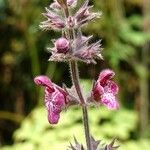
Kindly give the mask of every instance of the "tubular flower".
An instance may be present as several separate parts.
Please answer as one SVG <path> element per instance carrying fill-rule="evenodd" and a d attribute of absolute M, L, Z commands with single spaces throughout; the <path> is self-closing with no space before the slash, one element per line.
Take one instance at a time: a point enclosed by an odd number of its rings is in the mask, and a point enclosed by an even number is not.
<path fill-rule="evenodd" d="M 65 91 L 60 87 L 51 82 L 51 80 L 46 76 L 38 76 L 34 78 L 34 82 L 38 85 L 46 87 L 45 88 L 45 105 L 47 109 L 48 113 L 48 120 L 50 124 L 57 124 L 60 117 L 60 113 L 62 110 L 64 106 L 65 108 L 66 102 L 66 97 L 67 95 Z"/>
<path fill-rule="evenodd" d="M 119 105 L 116 98 L 116 94 L 118 93 L 118 89 L 119 89 L 116 83 L 112 81 L 111 80 L 111 79 L 115 74 L 112 70 L 108 69 L 104 69 L 106 70 L 103 70 L 100 74 L 98 79 L 94 85 L 92 93 L 93 98 L 95 101 L 99 101 L 100 103 L 104 105 L 109 109 L 116 109 L 120 106 Z"/>

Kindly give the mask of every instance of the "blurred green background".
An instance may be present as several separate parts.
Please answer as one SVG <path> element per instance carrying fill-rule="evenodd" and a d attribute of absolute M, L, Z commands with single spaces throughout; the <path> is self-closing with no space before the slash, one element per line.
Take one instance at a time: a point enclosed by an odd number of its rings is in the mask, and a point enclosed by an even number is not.
<path fill-rule="evenodd" d="M 59 37 L 60 34 L 53 31 L 44 32 L 39 29 L 39 23 L 45 19 L 41 14 L 51 1 L 49 0 L 0 0 L 0 89 L 0 150 L 41 150 L 66 149 L 67 145 L 72 141 L 74 135 L 79 141 L 84 143 L 84 139 L 81 116 L 81 110 L 75 107 L 63 113 L 58 125 L 52 126 L 48 124 L 46 111 L 43 106 L 44 89 L 40 89 L 34 85 L 33 80 L 34 76 L 41 74 L 46 74 L 56 83 L 60 85 L 64 82 L 69 88 L 71 84 L 67 63 L 58 63 L 48 62 L 49 54 L 45 47 L 52 46 L 51 39 Z M 149 92 L 150 74 L 149 70 L 150 62 L 149 56 L 150 52 L 150 0 L 91 0 L 90 3 L 94 6 L 93 10 L 104 12 L 101 18 L 82 29 L 85 35 L 94 34 L 94 40 L 102 39 L 104 61 L 98 61 L 97 65 L 88 65 L 81 63 L 79 64 L 81 80 L 87 90 L 91 85 L 90 81 L 98 76 L 100 70 L 108 67 L 113 69 L 116 73 L 115 79 L 118 83 L 120 88 L 120 92 L 118 97 L 121 107 L 118 111 L 110 111 L 103 107 L 97 108 L 91 108 L 89 113 L 90 117 L 91 133 L 97 138 L 103 139 L 102 144 L 115 137 L 118 139 L 118 143 L 121 145 L 120 150 L 150 150 L 150 97 Z"/>

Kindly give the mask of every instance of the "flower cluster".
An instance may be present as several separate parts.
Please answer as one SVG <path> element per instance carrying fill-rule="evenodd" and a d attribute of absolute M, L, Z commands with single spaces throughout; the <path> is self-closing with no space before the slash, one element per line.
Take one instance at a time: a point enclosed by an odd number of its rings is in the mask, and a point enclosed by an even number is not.
<path fill-rule="evenodd" d="M 64 33 L 62 37 L 53 41 L 54 47 L 52 48 L 48 48 L 48 49 L 52 54 L 49 60 L 50 61 L 69 61 L 71 60 L 82 61 L 86 63 L 96 63 L 95 58 L 100 59 L 102 59 L 100 52 L 100 45 L 101 47 L 100 41 L 99 41 L 95 43 L 90 43 L 91 37 L 84 37 L 78 29 L 86 24 L 90 21 L 94 20 L 96 18 L 100 17 L 100 13 L 95 13 L 91 11 L 92 6 L 88 6 L 89 1 L 87 0 L 85 2 L 74 14 L 69 13 L 69 9 L 71 9 L 75 7 L 77 3 L 77 0 L 55 0 L 50 6 L 49 8 L 46 8 L 46 13 L 42 14 L 48 19 L 45 21 L 41 22 L 40 27 L 47 30 L 51 29 L 61 31 Z M 63 9 L 66 13 L 65 17 L 59 12 Z M 73 32 L 71 33 L 75 36 L 74 37 L 70 37 L 66 31 Z"/>
<path fill-rule="evenodd" d="M 71 14 L 67 14 L 70 16 L 66 16 L 64 19 L 63 15 L 60 14 L 60 12 L 62 9 L 63 8 L 71 8 L 76 6 L 77 2 L 77 0 L 67 0 L 67 3 L 66 0 L 56 0 L 48 7 L 50 8 L 46 8 L 46 13 L 43 13 L 43 14 L 47 19 L 46 21 L 42 22 L 41 23 L 40 27 L 43 29 L 49 30 L 50 29 L 57 30 L 61 30 L 70 27 L 75 29 L 80 27 L 84 25 L 90 21 L 94 20 L 96 18 L 100 17 L 101 13 L 95 13 L 91 11 L 92 6 L 88 6 L 89 0 L 86 0 L 84 4 L 80 7 L 76 13 L 72 15 Z M 71 27 L 70 25 L 71 23 Z"/>
<path fill-rule="evenodd" d="M 90 63 L 96 63 L 95 58 L 100 59 L 102 59 L 102 57 L 100 53 L 100 41 L 99 41 L 95 43 L 89 44 L 89 42 L 92 36 L 88 37 L 82 36 L 82 34 L 78 33 L 77 37 L 73 40 L 70 40 L 70 41 L 63 37 L 60 38 L 56 40 L 53 40 L 54 44 L 54 47 L 48 49 L 50 50 L 52 54 L 49 60 L 50 61 L 65 61 L 74 60 L 78 61 L 78 60 L 89 64 Z"/>

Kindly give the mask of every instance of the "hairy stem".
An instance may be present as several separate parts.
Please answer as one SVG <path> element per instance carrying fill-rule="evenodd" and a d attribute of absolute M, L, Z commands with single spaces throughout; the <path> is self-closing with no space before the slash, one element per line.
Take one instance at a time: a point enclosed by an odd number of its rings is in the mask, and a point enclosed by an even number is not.
<path fill-rule="evenodd" d="M 87 150 L 92 150 L 91 141 L 89 127 L 88 114 L 87 107 L 85 103 L 85 102 L 81 89 L 79 82 L 79 73 L 77 63 L 76 61 L 70 61 L 70 67 L 72 82 L 75 87 L 77 93 L 80 101 L 81 103 L 82 109 L 83 119 L 84 129 L 86 141 L 87 146 Z M 74 30 L 72 29 L 68 29 L 67 34 L 68 32 L 68 36 L 70 40 L 75 38 L 74 34 Z M 64 12 L 66 19 L 69 17 L 69 11 L 67 5 L 65 5 L 64 9 L 63 7 L 64 11 Z"/>
<path fill-rule="evenodd" d="M 82 94 L 81 89 L 79 82 L 79 76 L 78 71 L 77 62 L 73 61 L 70 62 L 70 67 L 71 73 L 72 81 L 76 89 L 76 91 L 78 95 L 82 105 L 86 103 L 85 102 Z"/>
<path fill-rule="evenodd" d="M 87 150 L 92 150 L 91 142 L 91 138 L 90 134 L 89 125 L 88 115 L 88 111 L 86 106 L 82 106 L 83 119 L 84 127 L 85 134 L 87 147 Z"/>
<path fill-rule="evenodd" d="M 91 142 L 90 133 L 89 126 L 88 115 L 87 106 L 86 106 L 84 98 L 82 94 L 81 88 L 79 82 L 79 77 L 77 63 L 78 62 L 72 61 L 71 60 L 70 65 L 71 74 L 73 85 L 74 85 L 79 98 L 81 103 L 83 116 L 83 120 L 85 135 L 87 147 L 88 150 L 92 150 Z"/>

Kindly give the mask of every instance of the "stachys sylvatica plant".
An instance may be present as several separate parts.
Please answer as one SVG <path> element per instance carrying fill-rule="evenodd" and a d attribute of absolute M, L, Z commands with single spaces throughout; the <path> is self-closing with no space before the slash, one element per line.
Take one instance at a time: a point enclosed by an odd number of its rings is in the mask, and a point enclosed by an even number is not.
<path fill-rule="evenodd" d="M 92 36 L 83 36 L 81 29 L 91 21 L 101 16 L 101 13 L 92 12 L 92 6 L 89 6 L 89 0 L 86 0 L 76 12 L 73 11 L 77 4 L 77 0 L 55 0 L 50 6 L 45 8 L 46 12 L 42 14 L 46 17 L 46 21 L 41 22 L 40 27 L 45 30 L 53 30 L 61 32 L 61 37 L 57 39 L 52 40 L 54 47 L 47 49 L 52 53 L 48 61 L 53 61 L 66 62 L 69 64 L 72 83 L 72 87 L 70 89 L 65 86 L 61 87 L 52 82 L 47 76 L 41 75 L 34 78 L 34 82 L 38 85 L 45 87 L 45 104 L 48 114 L 48 120 L 50 124 L 57 124 L 61 115 L 61 112 L 65 109 L 67 109 L 74 105 L 78 105 L 82 109 L 83 119 L 83 123 L 86 142 L 86 146 L 81 145 L 74 137 L 74 143 L 69 145 L 67 149 L 74 150 L 114 150 L 118 148 L 118 146 L 114 146 L 115 140 L 114 140 L 109 144 L 101 144 L 100 140 L 95 140 L 93 136 L 90 133 L 89 125 L 88 110 L 91 106 L 95 105 L 97 107 L 103 105 L 110 109 L 114 110 L 119 108 L 119 105 L 116 96 L 118 92 L 118 87 L 116 83 L 112 79 L 116 73 L 110 69 L 105 69 L 101 71 L 97 80 L 93 84 L 89 96 L 85 97 L 83 94 L 79 79 L 78 62 L 80 61 L 89 64 L 91 63 L 96 64 L 96 59 L 102 59 L 101 51 L 101 47 L 100 40 L 95 43 L 90 42 Z"/>

